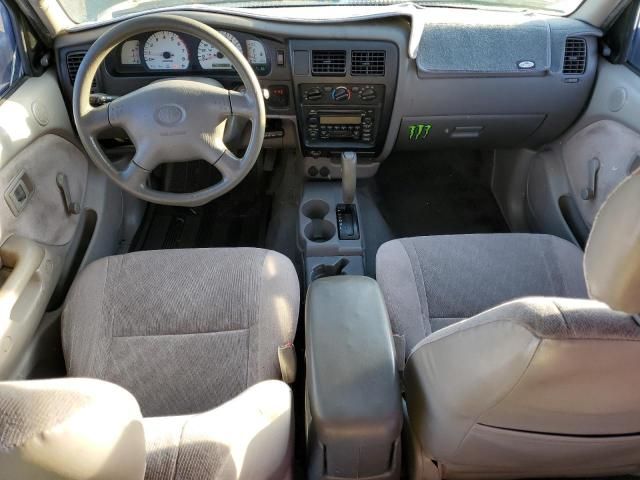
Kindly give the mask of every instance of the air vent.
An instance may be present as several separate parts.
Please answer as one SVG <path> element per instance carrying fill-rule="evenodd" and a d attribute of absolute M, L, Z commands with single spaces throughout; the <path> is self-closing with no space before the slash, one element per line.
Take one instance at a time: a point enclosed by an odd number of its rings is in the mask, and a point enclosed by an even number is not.
<path fill-rule="evenodd" d="M 351 56 L 351 75 L 358 76 L 385 76 L 385 51 L 353 50 Z"/>
<path fill-rule="evenodd" d="M 577 75 L 581 75 L 585 73 L 586 67 L 586 58 L 587 50 L 586 41 L 582 38 L 571 37 L 566 39 L 565 49 L 563 71 L 564 74 Z"/>
<path fill-rule="evenodd" d="M 319 75 L 342 76 L 346 73 L 346 51 L 314 50 L 312 53 L 312 75 Z"/>
<path fill-rule="evenodd" d="M 66 59 L 67 68 L 70 82 L 73 87 L 75 81 L 80 65 L 86 54 L 86 51 L 75 51 L 67 54 Z M 95 92 L 97 88 L 96 79 L 94 78 L 92 82 L 91 92 Z"/>

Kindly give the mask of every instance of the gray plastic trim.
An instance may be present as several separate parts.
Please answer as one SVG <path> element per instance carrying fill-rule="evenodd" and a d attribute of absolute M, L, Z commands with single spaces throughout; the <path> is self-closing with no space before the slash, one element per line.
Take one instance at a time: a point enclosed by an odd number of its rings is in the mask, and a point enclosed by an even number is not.
<path fill-rule="evenodd" d="M 336 210 L 336 205 L 343 203 L 341 182 L 320 182 L 305 183 L 298 213 L 298 238 L 300 249 L 304 252 L 305 258 L 316 257 L 363 256 L 364 233 L 360 231 L 360 240 L 340 240 L 338 236 Z M 314 223 L 320 228 L 323 221 L 326 228 L 327 235 L 325 241 L 313 241 L 308 238 L 308 233 Z M 353 203 L 358 207 L 357 197 Z"/>

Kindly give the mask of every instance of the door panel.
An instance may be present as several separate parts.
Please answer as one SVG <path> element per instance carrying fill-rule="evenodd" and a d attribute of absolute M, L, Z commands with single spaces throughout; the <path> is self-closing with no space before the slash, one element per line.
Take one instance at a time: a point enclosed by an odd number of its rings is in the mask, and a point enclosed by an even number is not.
<path fill-rule="evenodd" d="M 532 161 L 528 176 L 526 197 L 530 223 L 534 230 L 554 234 L 583 246 L 598 210 L 611 192 L 632 170 L 640 165 L 640 76 L 624 64 L 613 64 L 600 57 L 597 82 L 589 105 L 577 123 L 558 140 L 536 154 Z"/>
<path fill-rule="evenodd" d="M 81 205 L 87 180 L 88 164 L 82 152 L 70 142 L 54 134 L 47 134 L 35 139 L 0 170 L 0 185 L 4 187 L 4 197 L 11 195 L 11 185 L 21 189 L 19 182 L 21 176 L 24 183 L 32 186 L 33 192 L 17 217 L 12 209 L 11 202 L 0 198 L 0 244 L 14 234 L 48 245 L 64 245 L 70 242 L 80 219 L 80 215 L 68 212 L 63 196 L 57 181 L 60 175 L 64 176 L 71 201 Z"/>
<path fill-rule="evenodd" d="M 591 101 L 587 110 L 573 130 L 575 132 L 563 145 L 562 156 L 574 199 L 583 221 L 590 229 L 598 210 L 611 192 L 635 168 L 640 167 L 640 119 L 637 114 L 640 110 L 640 77 L 625 65 L 614 65 L 601 59 L 597 84 Z M 593 167 L 588 164 L 595 158 L 599 166 L 593 183 Z M 592 192 L 585 192 L 591 182 L 595 187 Z"/>
<path fill-rule="evenodd" d="M 2 274 L 0 288 L 0 379 L 12 378 L 40 322 L 60 277 L 81 221 L 88 174 L 88 163 L 84 153 L 74 144 L 74 134 L 54 71 L 50 70 L 41 76 L 26 78 L 19 87 L 5 97 L 0 106 L 0 257 L 2 261 Z M 70 209 L 60 185 L 65 189 L 68 199 L 77 204 Z"/>
<path fill-rule="evenodd" d="M 596 214 L 608 196 L 613 190 L 631 171 L 632 166 L 640 156 L 640 134 L 613 120 L 604 119 L 596 122 L 577 132 L 564 146 L 562 155 L 569 180 L 571 190 L 582 219 L 589 229 L 593 224 Z"/>

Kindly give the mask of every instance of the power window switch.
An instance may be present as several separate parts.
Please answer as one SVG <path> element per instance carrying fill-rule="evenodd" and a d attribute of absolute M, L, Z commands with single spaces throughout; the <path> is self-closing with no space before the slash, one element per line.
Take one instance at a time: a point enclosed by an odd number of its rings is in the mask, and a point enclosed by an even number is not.
<path fill-rule="evenodd" d="M 10 183 L 4 194 L 5 201 L 9 207 L 14 216 L 18 216 L 24 209 L 28 203 L 34 191 L 34 186 L 24 171 L 21 171 Z"/>

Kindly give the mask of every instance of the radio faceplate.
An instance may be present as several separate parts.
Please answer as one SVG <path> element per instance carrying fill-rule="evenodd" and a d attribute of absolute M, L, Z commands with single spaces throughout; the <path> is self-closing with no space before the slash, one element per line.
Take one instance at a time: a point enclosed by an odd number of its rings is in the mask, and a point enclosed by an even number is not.
<path fill-rule="evenodd" d="M 305 128 L 304 133 L 305 143 L 309 146 L 321 146 L 331 142 L 356 142 L 363 145 L 374 145 L 377 132 L 377 124 L 376 119 L 378 115 L 376 108 L 358 109 L 324 109 L 305 106 L 303 110 L 305 119 Z"/>

